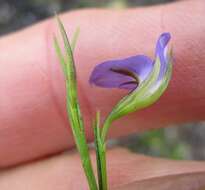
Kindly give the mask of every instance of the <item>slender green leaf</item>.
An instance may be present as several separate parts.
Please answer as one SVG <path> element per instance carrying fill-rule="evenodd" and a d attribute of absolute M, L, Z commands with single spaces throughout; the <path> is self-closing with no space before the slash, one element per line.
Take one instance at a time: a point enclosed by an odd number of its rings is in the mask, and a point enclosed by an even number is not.
<path fill-rule="evenodd" d="M 64 73 L 66 76 L 66 66 L 64 58 L 64 56 L 61 51 L 58 41 L 55 35 L 54 36 L 54 44 L 55 50 L 59 59 L 61 65 Z"/>
<path fill-rule="evenodd" d="M 91 162 L 88 147 L 86 140 L 83 123 L 83 119 L 82 118 L 78 101 L 77 89 L 76 74 L 75 66 L 74 62 L 72 49 L 68 38 L 64 27 L 58 16 L 56 16 L 60 30 L 62 38 L 63 38 L 65 57 L 63 54 L 61 50 L 58 42 L 56 38 L 54 38 L 54 43 L 59 60 L 61 63 L 66 79 L 66 86 L 67 98 L 66 96 L 67 110 L 68 116 L 78 151 L 79 151 L 82 163 L 88 182 L 90 189 L 91 190 L 98 190 L 98 189 Z M 74 37 L 73 43 L 73 47 L 75 47 L 77 37 Z"/>
<path fill-rule="evenodd" d="M 79 36 L 80 30 L 79 26 L 74 33 L 74 35 L 71 41 L 71 46 L 73 52 L 76 46 L 76 43 Z"/>

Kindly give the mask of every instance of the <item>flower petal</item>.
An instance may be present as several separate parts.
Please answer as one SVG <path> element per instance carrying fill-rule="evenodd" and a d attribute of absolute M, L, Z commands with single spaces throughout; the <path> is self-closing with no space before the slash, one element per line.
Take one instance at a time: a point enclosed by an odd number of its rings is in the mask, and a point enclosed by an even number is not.
<path fill-rule="evenodd" d="M 156 58 L 155 58 L 156 60 L 158 56 L 159 57 L 161 65 L 160 73 L 158 79 L 158 81 L 162 79 L 167 69 L 169 60 L 167 48 L 169 40 L 170 42 L 171 37 L 170 33 L 162 33 L 159 38 L 156 45 L 156 50 L 155 54 Z"/>
<path fill-rule="evenodd" d="M 101 87 L 110 88 L 116 88 L 133 89 L 137 87 L 139 82 L 141 82 L 147 78 L 147 77 L 150 73 L 153 67 L 153 62 L 149 57 L 142 55 L 136 55 L 138 56 L 133 56 L 125 59 L 117 60 L 113 60 L 104 62 L 96 66 L 91 74 L 90 81 L 91 84 L 94 84 Z"/>

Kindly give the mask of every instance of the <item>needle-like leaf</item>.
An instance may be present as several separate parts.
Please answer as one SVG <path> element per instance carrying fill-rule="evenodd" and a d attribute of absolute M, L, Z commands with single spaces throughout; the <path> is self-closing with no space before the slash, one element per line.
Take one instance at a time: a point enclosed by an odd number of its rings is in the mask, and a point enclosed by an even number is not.
<path fill-rule="evenodd" d="M 57 15 L 56 16 L 56 17 L 59 27 L 63 41 L 64 47 L 64 57 L 60 47 L 58 41 L 56 37 L 54 37 L 54 43 L 56 51 L 57 54 L 61 63 L 63 71 L 64 71 L 66 82 L 66 86 L 67 98 L 66 96 L 67 110 L 68 116 L 78 151 L 79 151 L 82 163 L 88 182 L 90 189 L 91 190 L 98 190 L 98 189 L 97 185 L 92 166 L 85 134 L 83 123 L 83 121 L 80 110 L 78 99 L 77 86 L 76 75 L 76 71 L 73 56 L 73 52 L 72 48 L 73 48 L 74 49 L 77 39 L 78 34 L 79 32 L 75 35 L 72 41 L 72 47 L 71 47 L 70 43 L 68 38 L 64 27 L 61 21 Z"/>

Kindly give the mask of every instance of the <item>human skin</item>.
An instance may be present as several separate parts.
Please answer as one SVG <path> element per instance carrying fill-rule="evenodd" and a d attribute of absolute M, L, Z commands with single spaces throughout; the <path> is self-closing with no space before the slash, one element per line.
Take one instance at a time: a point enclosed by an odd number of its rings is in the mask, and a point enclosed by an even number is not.
<path fill-rule="evenodd" d="M 205 4 L 203 0 L 193 0 L 152 7 L 113 11 L 114 10 L 92 10 L 74 11 L 61 16 L 70 37 L 76 27 L 80 25 L 81 31 L 75 53 L 81 105 L 83 111 L 87 136 L 90 142 L 93 138 L 90 124 L 91 116 L 97 108 L 101 110 L 103 118 L 120 98 L 127 93 L 126 91 L 101 89 L 89 86 L 88 79 L 94 65 L 108 59 L 127 57 L 131 55 L 146 54 L 153 57 L 155 43 L 160 33 L 167 31 L 171 33 L 174 53 L 174 70 L 172 79 L 168 90 L 156 104 L 149 108 L 124 118 L 114 124 L 115 126 L 109 131 L 110 137 L 116 137 L 153 128 L 165 127 L 169 124 L 203 120 L 205 107 L 205 86 L 203 82 L 205 78 L 205 66 L 203 62 L 205 58 L 205 24 L 204 20 L 205 12 Z M 0 97 L 0 168 L 9 167 L 58 153 L 74 146 L 72 136 L 67 119 L 65 105 L 65 91 L 63 74 L 55 54 L 52 42 L 53 33 L 57 33 L 57 24 L 52 18 L 24 30 L 1 38 L 0 43 Z M 61 171 L 62 188 L 75 189 L 70 183 L 66 183 L 67 177 L 73 173 L 68 173 Z M 0 184 L 9 183 L 9 175 L 16 179 L 17 175 L 11 169 L 1 175 L 8 176 Z M 37 180 L 41 170 L 46 171 L 46 164 L 42 164 L 37 173 L 33 171 L 31 180 Z M 116 159 L 125 160 L 128 155 L 137 159 L 137 156 L 123 151 L 123 156 Z M 69 167 L 73 157 L 68 154 L 64 157 Z M 56 184 L 52 177 L 48 177 L 49 184 L 54 188 Z M 118 173 L 113 170 L 111 180 L 115 182 Z M 61 155 L 53 157 L 53 165 L 61 159 Z M 126 162 L 127 170 L 134 167 L 132 162 Z M 82 176 L 81 170 L 77 170 L 76 176 Z M 21 177 L 28 176 L 27 172 L 23 172 Z M 133 176 L 126 178 L 130 183 Z M 82 187 L 86 187 L 85 181 L 81 183 Z M 6 187 L 4 189 L 11 190 L 11 185 Z M 77 167 L 80 162 L 74 161 L 78 164 L 71 164 Z M 18 169 L 24 170 L 24 166 L 19 166 Z M 32 164 L 29 164 L 30 169 L 32 173 Z M 115 154 L 110 158 L 115 160 Z M 50 189 L 45 185 L 44 189 Z"/>

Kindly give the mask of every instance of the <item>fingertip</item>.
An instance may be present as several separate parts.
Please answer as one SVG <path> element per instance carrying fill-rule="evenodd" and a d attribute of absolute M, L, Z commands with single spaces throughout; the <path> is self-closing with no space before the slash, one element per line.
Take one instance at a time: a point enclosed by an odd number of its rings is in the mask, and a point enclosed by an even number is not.
<path fill-rule="evenodd" d="M 109 90 L 90 87 L 88 80 L 93 67 L 102 61 L 115 58 L 122 58 L 138 54 L 154 55 L 154 45 L 159 34 L 165 30 L 170 32 L 172 36 L 176 62 L 174 66 L 174 72 L 169 89 L 156 105 L 150 108 L 124 118 L 115 124 L 119 127 L 114 127 L 111 131 L 111 136 L 119 136 L 134 132 L 152 128 L 161 127 L 171 123 L 182 122 L 204 119 L 204 107 L 205 103 L 204 78 L 205 67 L 201 60 L 205 59 L 203 40 L 205 26 L 203 21 L 204 9 L 202 0 L 182 2 L 153 7 L 119 11 L 107 10 L 91 10 L 77 11 L 63 15 L 61 18 L 68 31 L 70 37 L 78 25 L 82 29 L 78 41 L 75 56 L 79 85 L 79 93 L 81 101 L 81 106 L 85 115 L 86 130 L 88 137 L 92 140 L 92 132 L 89 126 L 91 114 L 96 108 L 102 110 L 102 120 L 122 96 L 126 95 L 127 91 Z M 66 114 L 64 77 L 55 53 L 52 41 L 54 32 L 58 38 L 57 27 L 53 20 L 50 20 L 18 33 L 1 39 L 0 44 L 1 51 L 0 58 L 0 68 L 1 100 L 0 119 L 1 123 L 0 134 L 0 149 L 2 153 L 0 157 L 0 163 L 2 167 L 47 155 L 67 148 L 74 145 L 71 133 L 67 132 L 68 123 Z M 4 150 L 7 146 L 12 148 Z"/>

